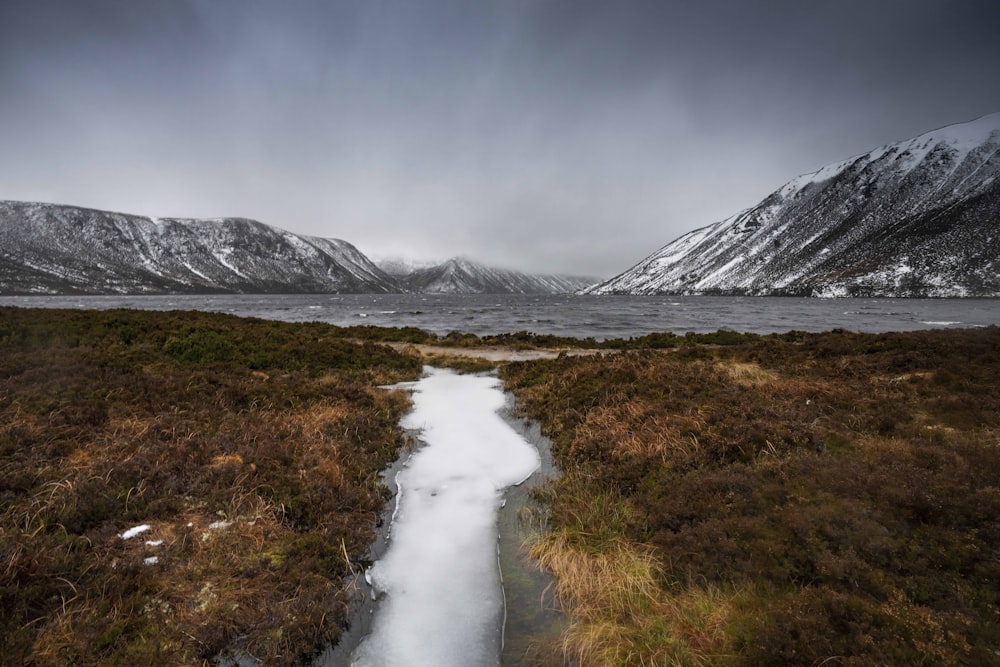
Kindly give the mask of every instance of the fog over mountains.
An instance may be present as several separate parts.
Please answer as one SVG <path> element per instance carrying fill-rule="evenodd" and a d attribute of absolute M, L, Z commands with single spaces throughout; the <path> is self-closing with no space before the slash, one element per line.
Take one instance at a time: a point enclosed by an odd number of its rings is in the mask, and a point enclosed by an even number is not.
<path fill-rule="evenodd" d="M 793 179 L 756 205 L 720 222 L 683 235 L 618 276 L 588 290 L 591 294 L 692 294 L 935 297 L 1000 296 L 1000 112 L 976 120 L 931 131 L 909 140 L 890 144 Z"/>
<path fill-rule="evenodd" d="M 146 217 L 53 204 L 0 201 L 0 294 L 134 294 L 230 292 L 241 293 L 355 293 L 424 292 L 537 294 L 574 292 L 596 282 L 592 280 L 533 275 L 491 268 L 468 260 L 450 260 L 438 266 L 414 268 L 391 276 L 348 242 L 342 240 L 302 236 L 251 220 L 238 218 L 203 220 Z"/>

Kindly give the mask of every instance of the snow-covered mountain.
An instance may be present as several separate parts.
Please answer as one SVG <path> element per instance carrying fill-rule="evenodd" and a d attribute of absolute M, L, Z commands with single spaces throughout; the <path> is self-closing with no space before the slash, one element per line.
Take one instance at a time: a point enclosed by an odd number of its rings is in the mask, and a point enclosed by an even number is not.
<path fill-rule="evenodd" d="M 443 263 L 429 267 L 413 269 L 399 278 L 408 291 L 427 293 L 529 294 L 548 294 L 573 293 L 594 284 L 597 280 L 556 275 L 539 275 L 489 267 L 465 258 L 453 258 Z"/>
<path fill-rule="evenodd" d="M 122 294 L 224 292 L 269 293 L 352 292 L 399 292 L 398 284 L 349 243 L 341 240 L 301 236 L 248 219 L 232 218 L 210 220 L 160 219 L 53 204 L 0 201 L 0 293 L 13 294 L 48 293 L 118 293 Z"/>
<path fill-rule="evenodd" d="M 721 222 L 685 234 L 622 274 L 587 291 L 596 294 L 780 294 L 830 296 L 1000 296 L 1000 112 L 976 120 L 935 130 L 909 140 L 890 144 L 789 181 L 757 205 Z"/>
<path fill-rule="evenodd" d="M 0 201 L 0 294 L 137 294 L 228 292 L 259 293 L 312 293 L 335 292 L 362 293 L 412 292 L 548 294 L 574 292 L 594 284 L 596 280 L 547 275 L 534 275 L 487 267 L 463 258 L 437 264 L 387 260 L 384 271 L 347 241 L 298 235 L 248 219 L 232 218 L 206 220 L 147 217 L 54 204 Z"/>

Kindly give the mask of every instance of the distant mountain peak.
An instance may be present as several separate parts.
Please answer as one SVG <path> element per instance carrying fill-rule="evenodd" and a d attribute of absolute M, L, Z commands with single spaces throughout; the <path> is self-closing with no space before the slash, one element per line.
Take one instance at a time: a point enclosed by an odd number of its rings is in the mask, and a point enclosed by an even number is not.
<path fill-rule="evenodd" d="M 936 129 L 909 140 L 892 143 L 790 180 L 756 205 L 724 220 L 681 236 L 624 273 L 587 291 L 596 294 L 783 294 L 829 296 L 1000 296 L 1000 112 L 967 122 Z"/>
<path fill-rule="evenodd" d="M 396 255 L 390 256 L 370 255 L 373 262 L 386 273 L 395 277 L 405 276 L 416 270 L 432 267 L 442 263 L 438 260 L 420 260 Z"/>
<path fill-rule="evenodd" d="M 543 294 L 574 293 L 597 282 L 593 279 L 547 274 L 531 274 L 488 266 L 468 257 L 459 256 L 451 258 L 433 266 L 416 269 L 402 277 L 404 285 L 411 291 L 427 293 Z"/>

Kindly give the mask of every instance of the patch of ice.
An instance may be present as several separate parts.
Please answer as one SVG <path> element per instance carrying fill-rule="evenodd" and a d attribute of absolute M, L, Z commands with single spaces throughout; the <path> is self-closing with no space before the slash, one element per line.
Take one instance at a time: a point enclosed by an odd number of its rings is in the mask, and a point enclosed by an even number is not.
<path fill-rule="evenodd" d="M 151 525 L 147 524 L 142 524 L 129 529 L 120 534 L 119 537 L 124 540 L 127 540 L 140 534 L 151 529 Z"/>
<path fill-rule="evenodd" d="M 156 556 L 152 556 L 150 557 L 144 558 L 143 563 L 146 565 L 153 565 L 158 563 L 158 557 Z"/>
<path fill-rule="evenodd" d="M 163 540 L 148 540 L 144 543 L 148 546 L 157 547 L 162 545 L 163 544 Z"/>
<path fill-rule="evenodd" d="M 463 667 L 498 664 L 503 603 L 497 559 L 497 513 L 505 487 L 522 482 L 540 465 L 539 454 L 498 415 L 505 401 L 497 378 L 456 374 L 450 371 L 429 369 L 427 376 L 413 386 L 413 410 L 404 418 L 403 427 L 421 429 L 425 446 L 417 451 L 397 477 L 399 492 L 389 548 L 384 558 L 374 564 L 365 576 L 384 596 L 374 619 L 372 632 L 360 645 L 352 658 L 352 665 Z"/>
<path fill-rule="evenodd" d="M 223 521 L 217 521 L 213 522 L 208 525 L 208 529 L 212 530 L 223 529 L 229 527 L 233 522 L 221 520 Z"/>

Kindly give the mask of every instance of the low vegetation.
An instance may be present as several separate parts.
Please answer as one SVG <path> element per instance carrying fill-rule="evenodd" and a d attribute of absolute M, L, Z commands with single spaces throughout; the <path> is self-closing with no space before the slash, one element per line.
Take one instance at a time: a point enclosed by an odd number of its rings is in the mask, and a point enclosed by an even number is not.
<path fill-rule="evenodd" d="M 362 566 L 387 493 L 377 473 L 397 456 L 402 437 L 397 425 L 407 398 L 377 387 L 417 376 L 423 362 L 480 371 L 497 363 L 417 347 L 589 348 L 607 353 L 503 364 L 500 372 L 525 415 L 541 421 L 563 476 L 537 492 L 551 529 L 531 545 L 532 555 L 557 576 L 556 592 L 571 618 L 553 662 L 592 665 L 933 665 L 1000 664 L 1000 329 L 864 335 L 841 331 L 760 336 L 724 331 L 699 335 L 652 334 L 628 340 L 594 341 L 520 333 L 481 337 L 456 333 L 440 337 L 417 330 L 279 323 L 199 313 L 0 310 L 0 665 L 200 664 L 241 652 L 269 664 L 293 664 L 338 637 L 347 619 L 347 576 Z M 532 655 L 552 656 L 552 647 L 540 647 Z"/>
<path fill-rule="evenodd" d="M 103 665 L 202 664 L 228 652 L 245 652 L 269 665 L 290 664 L 338 637 L 346 621 L 345 578 L 363 562 L 387 493 L 377 473 L 396 457 L 402 436 L 397 424 L 408 403 L 404 395 L 375 387 L 419 376 L 420 362 L 383 346 L 343 340 L 368 333 L 315 324 L 288 324 L 201 313 L 42 311 L 0 308 L 0 665 Z M 407 341 L 415 332 L 393 329 L 379 335 Z M 129 538 L 128 529 L 142 525 L 149 528 Z"/>
<path fill-rule="evenodd" d="M 396 343 L 429 344 L 438 347 L 465 348 L 501 347 L 517 350 L 539 349 L 558 350 L 633 350 L 666 349 L 704 345 L 735 345 L 760 340 L 761 335 L 725 330 L 698 334 L 692 332 L 682 335 L 669 332 L 652 333 L 634 337 L 599 340 L 592 338 L 576 338 L 523 331 L 479 336 L 471 333 L 454 332 L 441 336 L 411 327 L 395 328 L 386 328 L 371 326 L 354 326 L 338 329 L 341 336 L 380 342 Z M 801 332 L 790 332 L 789 336 L 796 338 L 808 335 Z"/>
<path fill-rule="evenodd" d="M 513 363 L 500 371 L 525 414 L 541 421 L 564 475 L 542 493 L 552 512 L 552 531 L 532 546 L 534 555 L 558 577 L 558 592 L 572 619 L 561 649 L 566 660 L 584 665 L 935 665 L 1000 664 L 1000 329 L 862 335 L 843 331 L 775 336 L 656 337 L 657 348 L 610 355 Z"/>

